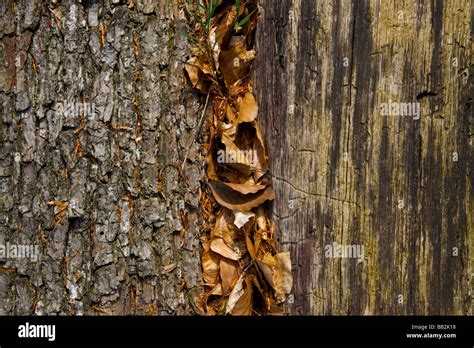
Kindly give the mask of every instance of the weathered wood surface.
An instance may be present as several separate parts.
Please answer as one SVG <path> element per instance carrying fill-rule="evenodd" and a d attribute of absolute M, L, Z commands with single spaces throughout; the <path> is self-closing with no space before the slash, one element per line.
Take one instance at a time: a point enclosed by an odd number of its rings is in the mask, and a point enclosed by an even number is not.
<path fill-rule="evenodd" d="M 474 242 L 473 107 L 472 14 L 469 1 L 456 0 L 442 1 L 366 1 L 262 0 L 257 37 L 257 58 L 253 74 L 270 154 L 273 183 L 277 195 L 273 208 L 282 248 L 291 250 L 294 273 L 294 302 L 286 307 L 291 314 L 472 314 L 472 279 L 474 275 Z M 365 260 L 325 258 L 325 246 L 334 242 L 344 245 L 359 244 L 365 247 Z M 422 118 L 381 116 L 381 106 L 390 102 L 420 102 Z"/>
<path fill-rule="evenodd" d="M 189 300 L 202 283 L 200 269 L 199 217 L 197 193 L 204 171 L 204 162 L 199 159 L 197 142 L 189 154 L 190 160 L 181 178 L 177 173 L 194 135 L 201 104 L 196 95 L 184 83 L 181 64 L 188 54 L 189 46 L 182 34 L 186 25 L 175 1 L 139 1 L 133 10 L 127 8 L 128 1 L 2 1 L 0 5 L 0 243 L 35 244 L 42 246 L 39 262 L 21 259 L 0 259 L 0 314 L 189 314 L 195 312 Z M 91 117 L 80 112 L 66 118 L 60 103 L 93 103 L 97 115 Z M 69 204 L 61 222 L 55 227 L 54 206 L 48 205 L 53 199 Z M 82 155 L 75 148 L 80 141 Z M 104 29 L 104 43 L 102 39 L 101 25 Z M 181 229 L 187 230 L 181 240 Z"/>
<path fill-rule="evenodd" d="M 286 306 L 290 314 L 472 314 L 472 274 L 474 270 L 473 174 L 472 143 L 472 15 L 467 1 L 261 1 L 254 80 L 268 144 L 277 199 L 273 206 L 281 246 L 292 251 L 294 274 L 294 302 Z M 180 34 L 185 25 L 175 1 L 138 1 L 137 9 L 127 11 L 125 1 L 63 1 L 16 1 L 16 13 L 8 0 L 0 2 L 0 243 L 40 244 L 43 252 L 39 263 L 10 259 L 0 261 L 0 314 L 193 314 L 190 297 L 202 284 L 200 271 L 199 216 L 196 195 L 204 168 L 197 143 L 189 153 L 190 162 L 180 179 L 174 165 L 180 166 L 194 133 L 201 104 L 183 82 L 181 68 L 190 48 Z M 81 131 L 81 117 L 64 118 L 55 103 L 93 100 L 99 116 L 86 121 Z M 421 102 L 422 119 L 380 116 L 380 105 L 387 101 Z M 325 246 L 332 243 L 365 245 L 365 260 L 324 258 Z M 69 203 L 70 207 L 56 229 L 53 200 Z M 105 44 L 101 45 L 101 23 L 105 31 Z M 186 232 L 182 241 L 180 233 L 185 222 Z M 453 256 L 453 248 L 459 248 L 459 256 Z M 79 139 L 82 155 L 76 149 Z M 134 104 L 138 95 L 138 113 Z"/>

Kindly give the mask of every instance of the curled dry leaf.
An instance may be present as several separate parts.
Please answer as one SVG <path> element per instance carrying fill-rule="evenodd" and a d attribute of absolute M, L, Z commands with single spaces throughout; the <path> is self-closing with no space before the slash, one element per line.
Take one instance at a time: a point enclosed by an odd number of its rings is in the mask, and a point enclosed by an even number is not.
<path fill-rule="evenodd" d="M 232 139 L 235 138 L 236 133 L 237 129 L 232 123 L 220 122 L 219 125 L 219 129 L 220 127 L 221 134 L 225 134 L 228 138 Z"/>
<path fill-rule="evenodd" d="M 259 180 L 266 172 L 269 168 L 268 161 L 268 157 L 266 153 L 262 134 L 258 125 L 254 120 L 253 124 L 255 128 L 256 132 L 256 139 L 254 143 L 254 149 L 257 155 L 259 167 L 256 171 L 255 180 Z"/>
<path fill-rule="evenodd" d="M 230 295 L 226 305 L 226 314 L 228 314 L 232 312 L 238 300 L 241 298 L 245 291 L 243 286 L 244 284 L 244 278 L 245 274 L 242 274 L 235 285 Z"/>
<path fill-rule="evenodd" d="M 264 305 L 269 314 L 274 315 L 281 315 L 284 313 L 283 312 L 273 297 L 268 295 L 268 292 L 263 288 L 267 288 L 261 286 L 258 275 L 257 277 L 253 277 L 253 283 L 264 303 Z M 264 278 L 262 281 L 265 282 Z"/>
<path fill-rule="evenodd" d="M 226 307 L 226 314 L 239 315 L 252 315 L 252 304 L 253 290 L 252 283 L 248 275 L 242 274 L 233 289 L 229 297 Z"/>
<path fill-rule="evenodd" d="M 268 186 L 266 185 L 258 184 L 244 183 L 240 184 L 230 183 L 222 183 L 229 187 L 236 191 L 237 191 L 245 195 L 253 193 L 256 193 L 266 188 Z"/>
<path fill-rule="evenodd" d="M 249 211 L 253 208 L 258 206 L 268 200 L 272 200 L 275 198 L 275 194 L 271 187 L 268 187 L 255 193 L 243 194 L 225 183 L 217 181 L 210 181 L 209 184 L 214 197 L 218 203 L 227 208 L 232 210 L 245 211 Z"/>
<path fill-rule="evenodd" d="M 229 88 L 238 80 L 242 79 L 248 72 L 248 67 L 255 57 L 255 50 L 246 50 L 246 41 L 244 36 L 232 36 L 229 43 L 229 48 L 226 50 L 222 50 L 220 55 L 219 62 L 224 81 L 227 87 Z"/>
<path fill-rule="evenodd" d="M 215 27 L 210 30 L 209 35 L 209 41 L 210 45 L 212 48 L 212 55 L 216 69 L 219 69 L 219 62 L 220 46 L 218 43 L 218 39 L 216 31 L 217 27 Z"/>
<path fill-rule="evenodd" d="M 232 260 L 239 260 L 241 256 L 241 255 L 237 253 L 231 248 L 226 244 L 222 238 L 216 237 L 211 240 L 211 244 L 210 246 L 212 251 Z"/>
<path fill-rule="evenodd" d="M 226 118 L 230 121 L 228 122 L 234 123 L 236 121 L 236 117 L 234 112 L 229 104 L 227 102 L 226 107 Z"/>
<path fill-rule="evenodd" d="M 214 131 L 211 127 L 210 134 L 210 141 L 209 148 L 207 151 L 206 157 L 207 169 L 207 174 L 208 178 L 213 179 L 217 179 L 216 163 L 214 161 L 212 154 L 212 148 L 214 147 L 215 137 Z"/>
<path fill-rule="evenodd" d="M 201 91 L 201 92 L 206 93 L 209 88 L 208 84 L 206 80 L 211 77 L 212 71 L 209 65 L 205 63 L 197 57 L 192 57 L 187 61 L 185 65 L 185 69 L 191 82 L 193 86 Z"/>
<path fill-rule="evenodd" d="M 284 252 L 274 255 L 266 254 L 261 260 L 257 260 L 258 265 L 268 282 L 276 292 L 275 296 L 278 302 L 283 302 L 287 294 L 291 292 L 292 283 L 291 266 L 291 261 L 289 252 Z"/>
<path fill-rule="evenodd" d="M 227 219 L 229 219 L 226 214 L 221 214 L 218 218 L 215 226 L 212 232 L 211 236 L 210 249 L 216 253 L 232 260 L 240 260 L 241 255 L 235 251 L 234 247 L 234 243 L 231 232 L 228 226 Z"/>
<path fill-rule="evenodd" d="M 255 216 L 256 215 L 252 212 L 245 212 L 235 211 L 234 214 L 235 219 L 234 220 L 234 225 L 238 228 L 240 228 L 244 226 L 251 218 Z"/>
<path fill-rule="evenodd" d="M 257 216 L 256 221 L 258 229 L 264 231 L 268 231 L 269 228 L 268 219 L 265 214 L 264 210 L 261 208 L 260 207 L 257 211 Z"/>
<path fill-rule="evenodd" d="M 224 144 L 226 148 L 226 152 L 231 159 L 232 159 L 231 163 L 235 163 L 244 165 L 248 168 L 252 167 L 253 164 L 251 160 L 234 142 L 228 134 L 224 133 L 223 132 L 221 140 L 223 144 Z M 225 158 L 220 160 L 218 157 L 218 162 L 225 163 L 227 162 Z"/>
<path fill-rule="evenodd" d="M 237 262 L 223 258 L 221 258 L 220 263 L 220 274 L 222 286 L 222 290 L 225 295 L 232 287 L 237 280 L 239 276 L 238 267 L 239 266 Z"/>
<path fill-rule="evenodd" d="M 236 158 L 241 159 L 236 163 L 239 164 L 245 165 L 243 172 L 238 165 L 230 165 L 246 175 L 249 169 L 254 172 L 255 181 L 257 181 L 269 170 L 268 161 L 268 156 L 266 154 L 262 136 L 256 121 L 252 122 L 244 122 L 239 124 L 235 136 L 232 138 L 223 132 L 221 141 L 226 147 L 226 151 L 237 154 Z M 250 154 L 250 156 L 242 156 L 242 153 Z"/>
<path fill-rule="evenodd" d="M 208 294 L 208 296 L 215 295 L 222 295 L 223 293 L 223 288 L 221 284 L 222 283 L 217 283 L 214 287 Z"/>
<path fill-rule="evenodd" d="M 236 315 L 241 316 L 247 315 L 247 316 L 252 314 L 252 310 L 253 288 L 251 281 L 247 275 L 244 279 L 243 285 L 244 291 L 241 297 L 236 302 L 232 311 L 232 315 Z"/>
<path fill-rule="evenodd" d="M 239 99 L 239 114 L 238 123 L 247 122 L 252 122 L 257 118 L 258 112 L 258 106 L 255 100 L 255 99 L 251 93 L 247 92 L 244 97 L 244 98 Z"/>
<path fill-rule="evenodd" d="M 221 238 L 231 247 L 233 246 L 233 242 L 232 233 L 228 225 L 232 223 L 231 216 L 225 211 L 223 211 L 217 218 L 216 223 L 213 229 L 211 234 L 211 238 L 213 238 L 217 237 Z"/>
<path fill-rule="evenodd" d="M 202 258 L 202 262 L 203 274 L 204 282 L 208 285 L 214 285 L 218 283 L 219 279 L 219 261 L 220 257 L 212 251 L 208 250 L 203 252 Z"/>
<path fill-rule="evenodd" d="M 226 11 L 219 21 L 219 23 L 216 28 L 216 32 L 217 42 L 219 46 L 226 45 L 229 40 L 232 34 L 232 28 L 234 24 L 237 15 L 236 10 L 236 6 L 231 6 L 227 13 Z"/>

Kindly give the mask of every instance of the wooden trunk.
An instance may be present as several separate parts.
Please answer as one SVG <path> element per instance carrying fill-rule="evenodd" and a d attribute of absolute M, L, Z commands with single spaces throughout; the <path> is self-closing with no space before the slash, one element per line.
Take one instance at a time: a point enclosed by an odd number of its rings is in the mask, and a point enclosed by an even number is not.
<path fill-rule="evenodd" d="M 277 222 L 280 246 L 291 251 L 294 274 L 293 302 L 287 305 L 290 314 L 472 314 L 472 279 L 474 275 L 474 177 L 473 153 L 472 14 L 467 1 L 315 1 L 311 0 L 281 1 L 262 0 L 257 37 L 257 59 L 253 74 L 270 154 L 274 188 L 277 193 L 272 213 Z M 324 257 L 331 243 L 364 246 L 364 259 Z M 399 107 L 420 106 L 422 116 L 383 116 L 384 103 L 399 103 Z"/>
<path fill-rule="evenodd" d="M 474 272 L 473 107 L 472 14 L 467 1 L 261 0 L 256 40 L 257 57 L 252 72 L 270 159 L 273 185 L 277 196 L 271 208 L 281 248 L 292 252 L 294 287 L 285 309 L 292 314 L 473 314 L 471 300 Z M 182 33 L 193 23 L 186 23 L 177 1 L 137 1 L 135 9 L 127 9 L 128 0 L 30 1 L 1 1 L 0 7 L 0 243 L 35 244 L 42 248 L 39 262 L 17 259 L 0 259 L 0 315 L 50 314 L 195 314 L 192 297 L 202 290 L 200 233 L 201 219 L 197 197 L 205 171 L 201 137 L 189 150 L 204 102 L 185 82 L 182 71 L 190 47 Z M 363 246 L 364 255 L 358 258 L 327 257 L 328 246 Z M 92 104 L 97 115 L 76 111 L 65 117 L 65 109 Z M 399 106 L 410 115 L 398 116 L 381 115 L 384 109 Z M 187 152 L 189 157 L 183 172 L 179 169 Z"/>

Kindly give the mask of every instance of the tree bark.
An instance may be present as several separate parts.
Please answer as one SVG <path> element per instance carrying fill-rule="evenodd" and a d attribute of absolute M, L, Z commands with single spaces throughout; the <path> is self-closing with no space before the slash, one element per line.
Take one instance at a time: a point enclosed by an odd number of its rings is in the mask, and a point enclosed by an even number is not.
<path fill-rule="evenodd" d="M 285 309 L 289 314 L 472 314 L 472 282 L 474 271 L 474 185 L 472 149 L 472 15 L 465 1 L 363 1 L 261 0 L 256 39 L 257 59 L 252 68 L 276 195 L 272 208 L 281 249 L 291 251 L 294 282 L 293 293 Z M 191 148 L 204 102 L 186 84 L 181 70 L 190 50 L 183 33 L 187 26 L 177 1 L 137 1 L 132 9 L 122 0 L 6 1 L 0 2 L 0 143 L 0 244 L 31 244 L 40 246 L 40 261 L 10 258 L 0 259 L 0 315 L 54 314 L 194 314 L 193 297 L 202 287 L 199 238 L 201 222 L 198 198 L 205 167 L 199 140 Z M 381 116 L 381 104 L 390 102 L 421 103 L 421 118 Z M 334 242 L 340 245 L 363 245 L 364 259 L 325 257 L 326 248 Z M 89 106 L 94 112 L 74 109 Z M 179 169 L 187 153 L 185 170 Z"/>
<path fill-rule="evenodd" d="M 1 1 L 1 48 L 2 62 L 0 73 L 1 125 L 0 172 L 0 244 L 35 244 L 41 247 L 40 261 L 8 258 L 0 261 L 0 314 L 193 314 L 192 295 L 201 287 L 198 193 L 205 166 L 197 143 L 190 149 L 185 170 L 181 173 L 180 167 L 196 132 L 201 106 L 199 99 L 184 83 L 181 63 L 188 54 L 189 45 L 182 33 L 187 27 L 176 1 L 138 1 L 131 10 L 124 1 Z M 84 106 L 92 106 L 93 113 L 69 109 Z"/>
<path fill-rule="evenodd" d="M 467 3 L 462 1 L 416 1 L 407 3 L 396 1 L 279 1 L 261 0 L 262 11 L 257 34 L 257 60 L 254 67 L 254 78 L 271 161 L 274 188 L 277 194 L 273 208 L 282 249 L 291 250 L 294 274 L 293 302 L 286 309 L 292 314 L 472 314 L 472 275 L 474 271 L 473 177 L 472 138 L 473 133 L 472 34 L 472 14 Z M 422 118 L 381 116 L 381 104 L 390 102 L 420 102 Z M 325 257 L 326 246 L 335 242 L 339 245 L 364 245 L 365 259 Z"/>

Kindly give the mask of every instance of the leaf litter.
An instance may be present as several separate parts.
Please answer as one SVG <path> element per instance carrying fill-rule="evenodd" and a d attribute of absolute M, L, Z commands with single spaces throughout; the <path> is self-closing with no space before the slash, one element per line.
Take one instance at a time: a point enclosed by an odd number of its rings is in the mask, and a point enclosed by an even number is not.
<path fill-rule="evenodd" d="M 206 145 L 207 188 L 200 193 L 199 200 L 207 232 L 200 238 L 203 246 L 202 265 L 205 291 L 194 299 L 198 309 L 204 315 L 254 315 L 283 314 L 279 304 L 284 302 L 292 287 L 291 261 L 289 252 L 279 252 L 274 241 L 275 227 L 265 212 L 264 203 L 275 199 L 275 194 L 269 183 L 268 158 L 258 120 L 258 105 L 254 96 L 249 71 L 256 54 L 253 47 L 258 11 L 257 0 L 195 0 L 186 2 L 185 10 L 189 20 L 195 24 L 191 31 L 185 34 L 192 46 L 191 55 L 184 66 L 191 85 L 208 97 L 213 113 L 208 113 L 207 120 L 209 139 Z M 219 156 L 223 151 L 228 154 L 231 161 L 222 160 Z"/>

